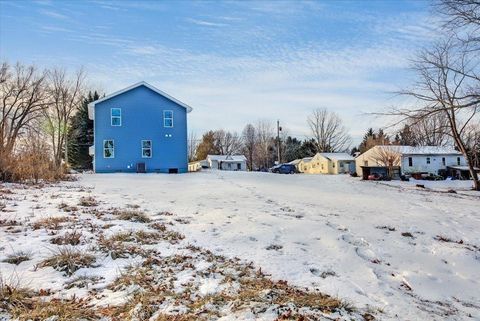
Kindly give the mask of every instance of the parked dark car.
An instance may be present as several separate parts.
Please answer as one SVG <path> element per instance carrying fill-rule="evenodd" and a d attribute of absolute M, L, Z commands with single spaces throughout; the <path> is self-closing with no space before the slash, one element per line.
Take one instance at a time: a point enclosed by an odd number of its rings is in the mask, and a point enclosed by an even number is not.
<path fill-rule="evenodd" d="M 295 165 L 289 164 L 281 164 L 273 167 L 272 167 L 270 171 L 273 173 L 286 174 L 293 174 L 297 172 Z"/>

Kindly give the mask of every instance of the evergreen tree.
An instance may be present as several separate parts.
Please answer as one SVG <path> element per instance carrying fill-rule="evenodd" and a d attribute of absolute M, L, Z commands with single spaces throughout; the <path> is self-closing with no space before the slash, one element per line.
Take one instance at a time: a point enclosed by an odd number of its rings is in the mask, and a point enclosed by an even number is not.
<path fill-rule="evenodd" d="M 374 128 L 369 128 L 364 136 L 362 141 L 359 146 L 359 149 L 361 153 L 363 153 L 369 149 L 369 142 L 376 139 L 376 135 L 373 129 Z"/>
<path fill-rule="evenodd" d="M 353 156 L 355 156 L 356 153 L 360 152 L 359 148 L 355 147 L 354 146 L 350 152 L 350 155 Z"/>
<path fill-rule="evenodd" d="M 307 140 L 303 141 L 299 151 L 299 156 L 298 158 L 312 157 L 313 156 L 317 153 L 317 145 L 314 139 L 309 139 L 311 140 Z"/>
<path fill-rule="evenodd" d="M 93 121 L 88 118 L 88 105 L 89 103 L 99 99 L 99 94 L 96 92 L 89 92 L 87 96 L 84 99 L 80 108 L 70 121 L 71 124 L 69 130 L 67 141 L 69 152 L 68 157 L 70 166 L 75 169 L 92 169 L 92 158 L 89 154 L 89 148 L 93 143 Z"/>
<path fill-rule="evenodd" d="M 398 143 L 400 145 L 405 145 L 414 146 L 418 145 L 416 140 L 415 135 L 411 129 L 410 126 L 406 125 L 398 132 L 400 133 L 396 134 L 399 136 Z"/>
<path fill-rule="evenodd" d="M 289 136 L 288 136 L 284 144 L 284 153 L 283 158 L 285 162 L 289 162 L 296 159 L 301 158 L 300 150 L 301 151 L 302 142 L 296 138 Z"/>

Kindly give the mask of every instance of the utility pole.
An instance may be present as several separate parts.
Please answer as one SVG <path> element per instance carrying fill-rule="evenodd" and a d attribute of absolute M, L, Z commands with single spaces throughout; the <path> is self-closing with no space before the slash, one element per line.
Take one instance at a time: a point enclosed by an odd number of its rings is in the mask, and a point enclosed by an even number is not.
<path fill-rule="evenodd" d="M 282 163 L 281 162 L 281 148 L 280 135 L 280 131 L 283 129 L 280 126 L 279 120 L 277 120 L 277 154 L 278 164 Z"/>

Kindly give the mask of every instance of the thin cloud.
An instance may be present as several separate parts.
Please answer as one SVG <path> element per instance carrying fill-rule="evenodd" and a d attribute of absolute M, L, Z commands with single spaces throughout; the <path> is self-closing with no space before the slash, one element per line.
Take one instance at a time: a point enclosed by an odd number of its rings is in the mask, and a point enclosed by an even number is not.
<path fill-rule="evenodd" d="M 227 26 L 227 24 L 223 23 L 212 22 L 210 21 L 197 19 L 189 18 L 188 18 L 185 20 L 193 24 L 195 24 L 200 26 L 219 27 Z"/>
<path fill-rule="evenodd" d="M 52 10 L 42 9 L 43 10 L 39 10 L 39 13 L 46 16 L 57 19 L 65 20 L 69 18 L 69 17 L 65 15 L 58 12 Z"/>

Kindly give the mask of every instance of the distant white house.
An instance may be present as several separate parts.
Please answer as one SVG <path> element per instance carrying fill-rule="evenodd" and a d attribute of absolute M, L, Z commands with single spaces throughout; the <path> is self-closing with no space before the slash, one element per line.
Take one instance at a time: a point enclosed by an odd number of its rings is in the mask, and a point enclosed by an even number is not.
<path fill-rule="evenodd" d="M 373 147 L 359 156 L 355 159 L 356 167 L 356 171 L 359 176 L 363 176 L 375 173 L 384 174 L 386 168 L 390 166 L 395 168 L 396 174 L 404 174 L 421 173 L 438 174 L 439 170 L 447 170 L 447 167 L 466 166 L 466 161 L 463 155 L 452 147 L 426 146 L 414 146 L 379 145 Z"/>
<path fill-rule="evenodd" d="M 355 158 L 347 153 L 318 153 L 311 158 L 303 159 L 299 162 L 299 171 L 304 173 L 315 174 L 338 174 L 349 173 L 355 171 Z"/>
<path fill-rule="evenodd" d="M 206 159 L 209 168 L 213 169 L 233 171 L 247 171 L 247 164 L 246 166 L 247 158 L 243 155 L 208 155 Z"/>

